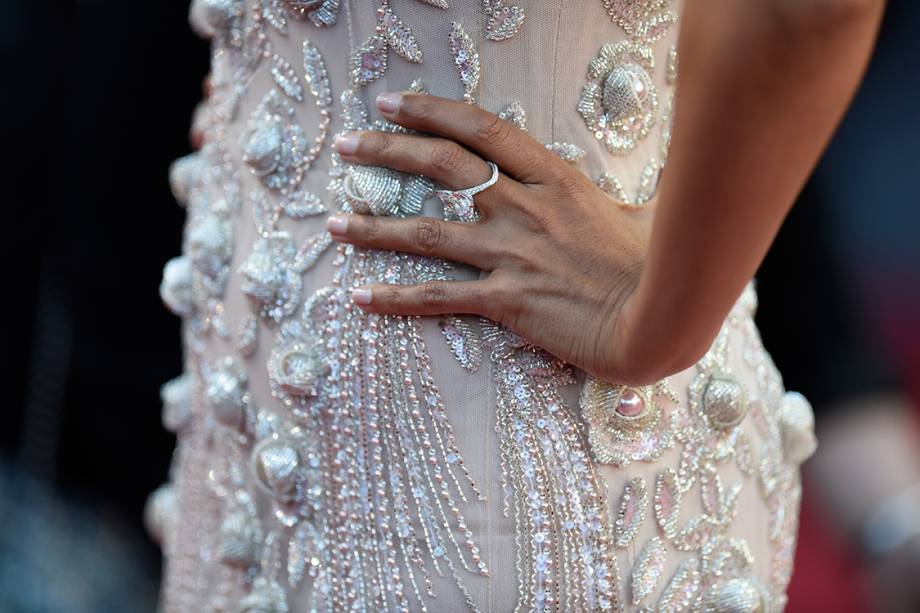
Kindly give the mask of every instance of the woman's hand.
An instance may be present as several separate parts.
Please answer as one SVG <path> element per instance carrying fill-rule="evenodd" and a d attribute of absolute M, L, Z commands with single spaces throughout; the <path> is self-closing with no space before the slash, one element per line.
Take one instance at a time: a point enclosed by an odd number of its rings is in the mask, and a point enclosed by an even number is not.
<path fill-rule="evenodd" d="M 396 218 L 354 214 L 332 216 L 326 225 L 335 240 L 362 247 L 402 251 L 469 264 L 489 273 L 481 280 L 434 282 L 411 286 L 379 284 L 353 290 L 353 301 L 369 312 L 400 315 L 479 314 L 506 325 L 520 336 L 595 376 L 608 381 L 640 383 L 649 371 L 645 365 L 630 363 L 630 347 L 639 341 L 630 337 L 630 311 L 645 257 L 652 222 L 648 210 L 624 211 L 583 174 L 522 131 L 493 114 L 466 104 L 419 93 L 381 94 L 376 103 L 386 119 L 432 136 L 396 134 L 373 131 L 347 133 L 336 141 L 335 149 L 347 163 L 381 166 L 426 176 L 452 189 L 463 189 L 485 182 L 492 174 L 485 160 L 494 161 L 502 172 L 497 183 L 474 196 L 482 220 L 470 224 L 424 217 Z"/>

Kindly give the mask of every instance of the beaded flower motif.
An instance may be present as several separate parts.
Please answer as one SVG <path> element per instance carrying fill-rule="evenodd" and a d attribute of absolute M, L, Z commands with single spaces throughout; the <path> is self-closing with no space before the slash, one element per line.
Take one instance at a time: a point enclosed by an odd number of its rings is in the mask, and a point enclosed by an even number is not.
<path fill-rule="evenodd" d="M 660 457 L 662 453 L 673 445 L 675 430 L 686 421 L 685 411 L 678 402 L 675 392 L 663 381 L 651 386 L 634 387 L 610 384 L 588 377 L 583 386 L 579 402 L 582 414 L 589 427 L 588 436 L 593 454 L 598 462 L 608 463 L 623 467 L 634 461 L 649 461 Z"/>
<path fill-rule="evenodd" d="M 602 141 L 611 154 L 624 155 L 632 151 L 642 139 L 646 137 L 655 123 L 658 106 L 658 93 L 650 74 L 654 67 L 652 51 L 649 47 L 629 40 L 605 44 L 596 58 L 590 62 L 586 84 L 582 90 L 577 109 L 596 138 Z"/>

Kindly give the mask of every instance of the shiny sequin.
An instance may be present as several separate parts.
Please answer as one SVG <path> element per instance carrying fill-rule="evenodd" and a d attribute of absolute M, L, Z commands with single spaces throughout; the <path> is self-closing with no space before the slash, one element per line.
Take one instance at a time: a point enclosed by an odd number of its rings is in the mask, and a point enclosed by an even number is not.
<path fill-rule="evenodd" d="M 507 6 L 503 0 L 483 0 L 484 9 L 488 18 L 485 29 L 486 38 L 493 41 L 501 41 L 512 37 L 522 28 L 525 17 L 524 10 L 515 5 Z"/>
<path fill-rule="evenodd" d="M 667 552 L 664 542 L 658 537 L 652 537 L 643 547 L 637 556 L 632 573 L 631 583 L 632 603 L 639 606 L 645 598 L 651 594 L 657 585 L 665 566 L 667 559 Z"/>
<path fill-rule="evenodd" d="M 479 86 L 480 74 L 480 62 L 479 55 L 474 46 L 471 39 L 459 22 L 452 22 L 449 37 L 450 50 L 453 56 L 464 90 L 464 100 L 469 103 L 474 103 L 473 95 Z"/>
<path fill-rule="evenodd" d="M 657 606 L 658 611 L 670 613 L 679 611 L 688 610 L 697 598 L 700 586 L 699 560 L 695 557 L 690 557 L 682 563 L 663 592 Z"/>
<path fill-rule="evenodd" d="M 422 51 L 413 32 L 391 9 L 389 0 L 379 0 L 377 11 L 377 24 L 374 33 L 353 54 L 351 60 L 351 78 L 353 87 L 365 86 L 386 74 L 388 62 L 388 52 L 390 48 L 405 60 L 414 63 L 421 63 L 423 59 Z M 422 0 L 434 6 L 447 9 L 447 2 Z"/>
<path fill-rule="evenodd" d="M 498 114 L 500 118 L 511 123 L 523 131 L 527 132 L 527 121 L 526 112 L 520 102 L 516 101 L 505 106 Z"/>
<path fill-rule="evenodd" d="M 609 152 L 618 155 L 623 155 L 632 151 L 640 140 L 646 137 L 655 123 L 658 106 L 658 93 L 650 74 L 655 62 L 650 48 L 629 40 L 604 45 L 600 53 L 590 64 L 587 82 L 583 88 L 578 104 L 578 110 L 588 127 L 597 139 L 604 143 Z"/>
<path fill-rule="evenodd" d="M 335 24 L 340 4 L 340 0 L 284 0 L 284 3 L 289 13 L 296 19 L 308 19 L 317 27 L 330 26 Z"/>
<path fill-rule="evenodd" d="M 348 290 L 370 282 L 409 284 L 454 278 L 455 266 L 435 259 L 337 245 L 331 283 L 317 288 L 303 274 L 330 250 L 331 239 L 311 217 L 331 211 L 404 217 L 420 214 L 436 187 L 422 176 L 343 163 L 333 151 L 316 170 L 332 120 L 333 88 L 321 52 L 302 33 L 335 23 L 340 0 L 197 0 L 191 20 L 211 39 L 214 93 L 195 118 L 206 145 L 171 168 L 169 186 L 189 216 L 182 256 L 166 265 L 161 291 L 165 303 L 185 320 L 186 370 L 162 389 L 164 425 L 178 434 L 171 480 L 149 503 L 145 520 L 161 538 L 168 562 L 164 610 L 321 611 L 440 610 L 443 583 L 473 611 L 481 609 L 471 579 L 486 581 L 497 559 L 480 529 L 482 494 L 467 467 L 440 388 L 444 365 L 434 364 L 429 342 L 446 342 L 457 376 L 490 375 L 495 408 L 500 504 L 514 526 L 517 610 L 619 611 L 635 599 L 645 609 L 779 610 L 791 569 L 800 489 L 797 466 L 813 449 L 811 408 L 796 395 L 786 393 L 751 320 L 757 300 L 751 287 L 739 298 L 711 350 L 695 367 L 689 389 L 671 390 L 672 381 L 635 389 L 586 379 L 579 408 L 567 407 L 560 390 L 581 381 L 582 375 L 497 323 L 458 315 L 441 318 L 441 339 L 419 319 L 369 315 L 353 306 Z M 629 154 L 660 123 L 660 141 L 635 165 L 640 175 L 602 174 L 600 184 L 629 208 L 639 208 L 653 196 L 670 142 L 672 91 L 663 92 L 660 118 L 650 45 L 671 23 L 669 2 L 610 2 L 605 5 L 630 39 L 607 45 L 589 69 L 590 100 L 583 94 L 578 110 L 596 138 L 615 154 Z M 395 12 L 407 3 L 386 0 L 366 9 L 374 32 L 358 32 L 359 20 L 340 20 L 338 36 L 356 36 L 336 126 L 408 134 L 406 129 L 370 116 L 359 88 L 385 74 L 389 61 L 425 62 L 414 14 Z M 430 54 L 451 53 L 467 102 L 486 94 L 474 42 L 519 37 L 524 12 L 505 0 L 483 0 L 486 17 L 466 32 L 458 23 Z M 769 558 L 756 566 L 745 542 L 735 537 L 740 494 L 763 501 Z M 587 157 L 576 136 L 547 143 L 547 149 L 572 163 Z M 517 101 L 501 108 L 499 116 L 526 131 L 528 113 Z M 641 476 L 597 465 L 656 461 Z M 325 194 L 306 191 L 311 171 L 330 178 Z M 673 47 L 667 54 L 663 82 L 672 86 L 678 71 Z M 225 308 L 227 293 L 246 296 L 250 309 Z M 618 568 L 644 542 L 628 578 Z M 290 56 L 294 40 L 303 40 L 302 59 Z M 300 122 L 318 115 L 318 129 Z M 424 0 L 446 10 L 447 0 Z M 418 79 L 408 89 L 424 91 Z"/>
<path fill-rule="evenodd" d="M 605 171 L 597 180 L 597 184 L 600 189 L 614 198 L 617 206 L 627 210 L 640 210 L 651 200 L 656 190 L 660 171 L 663 166 L 654 158 L 646 163 L 642 170 L 637 187 L 633 190 L 627 190 L 619 178 Z"/>
<path fill-rule="evenodd" d="M 482 360 L 482 343 L 478 328 L 459 316 L 450 316 L 441 320 L 440 326 L 450 349 L 461 366 L 469 372 L 476 372 L 480 367 Z"/>
<path fill-rule="evenodd" d="M 572 143 L 562 142 L 554 142 L 546 145 L 546 148 L 558 156 L 565 161 L 570 162 L 576 162 L 585 158 L 588 154 L 580 147 Z"/>
<path fill-rule="evenodd" d="M 657 458 L 673 444 L 674 431 L 682 410 L 672 390 L 663 382 L 656 385 L 639 388 L 608 384 L 589 377 L 581 392 L 580 404 L 582 415 L 588 425 L 592 450 L 597 461 L 625 466 L 634 461 L 649 461 Z M 641 402 L 641 411 L 625 415 L 619 404 L 625 395 L 634 398 L 636 403 Z"/>
<path fill-rule="evenodd" d="M 643 523 L 647 512 L 649 499 L 645 481 L 640 477 L 635 477 L 627 482 L 621 495 L 614 525 L 614 537 L 616 546 L 622 548 L 629 547 Z"/>
<path fill-rule="evenodd" d="M 663 36 L 671 25 L 676 22 L 676 16 L 670 9 L 671 0 L 603 0 L 604 5 L 611 20 L 622 28 L 628 34 L 633 37 L 653 41 L 657 40 Z"/>

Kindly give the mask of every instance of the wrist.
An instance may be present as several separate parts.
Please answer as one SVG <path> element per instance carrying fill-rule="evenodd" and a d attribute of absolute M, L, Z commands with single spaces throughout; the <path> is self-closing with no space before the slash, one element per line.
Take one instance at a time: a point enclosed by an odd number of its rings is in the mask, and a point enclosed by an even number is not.
<path fill-rule="evenodd" d="M 680 314 L 662 307 L 660 295 L 657 300 L 651 293 L 643 291 L 641 281 L 635 292 L 631 294 L 623 306 L 619 319 L 614 340 L 614 349 L 616 356 L 617 371 L 622 383 L 637 385 L 652 384 L 694 365 L 708 350 L 718 331 L 718 326 L 713 330 L 701 327 L 694 330 Z"/>

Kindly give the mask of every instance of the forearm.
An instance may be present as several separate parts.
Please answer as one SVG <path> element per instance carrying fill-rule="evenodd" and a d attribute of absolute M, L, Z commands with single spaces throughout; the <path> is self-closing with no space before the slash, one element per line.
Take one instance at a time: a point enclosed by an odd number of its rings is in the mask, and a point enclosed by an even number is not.
<path fill-rule="evenodd" d="M 831 136 L 855 90 L 870 53 L 882 11 L 882 0 L 687 0 L 680 43 L 681 59 L 672 151 L 661 182 L 649 251 L 635 298 L 629 306 L 629 349 L 638 370 L 636 378 L 654 378 L 693 364 L 708 347 L 735 300 L 759 266 L 782 221 Z"/>

